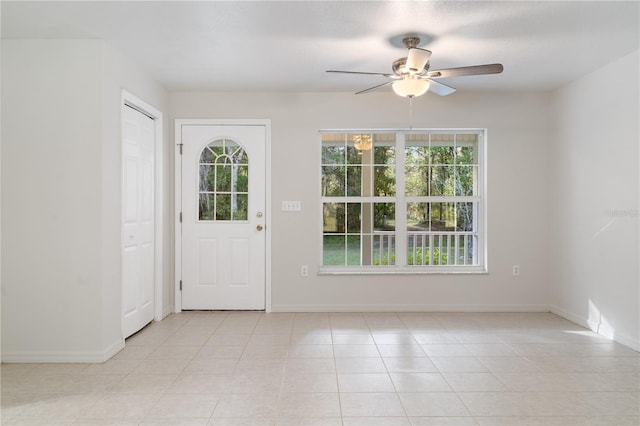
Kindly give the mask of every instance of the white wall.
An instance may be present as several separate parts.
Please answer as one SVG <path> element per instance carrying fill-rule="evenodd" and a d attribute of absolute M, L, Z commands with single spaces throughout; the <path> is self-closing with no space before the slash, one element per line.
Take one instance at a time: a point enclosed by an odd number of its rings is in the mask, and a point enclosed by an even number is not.
<path fill-rule="evenodd" d="M 554 95 L 554 115 L 556 128 L 550 158 L 553 164 L 552 197 L 553 238 L 551 247 L 554 261 L 553 288 L 554 311 L 605 335 L 640 350 L 639 197 L 639 120 L 640 114 L 639 55 L 636 51 L 558 90 Z"/>
<path fill-rule="evenodd" d="M 100 227 L 100 190 L 100 175 L 94 168 L 100 169 L 100 150 L 99 141 L 100 117 L 99 54 L 94 41 L 63 43 L 3 41 L 2 46 L 2 257 L 2 336 L 3 356 L 18 354 L 27 359 L 36 358 L 44 347 L 51 358 L 63 357 L 70 350 L 84 355 L 98 353 L 101 348 L 100 317 Z"/>
<path fill-rule="evenodd" d="M 123 344 L 121 329 L 119 221 L 120 215 L 120 91 L 123 84 L 139 96 L 160 103 L 159 108 L 166 108 L 164 91 L 152 83 L 102 42 L 95 40 L 2 40 L 2 47 L 2 281 L 2 361 L 103 361 Z"/>
<path fill-rule="evenodd" d="M 316 276 L 320 258 L 319 145 L 317 130 L 321 129 L 354 128 L 407 128 L 409 124 L 409 103 L 390 92 L 356 96 L 350 93 L 213 93 L 195 92 L 171 93 L 170 100 L 172 121 L 177 118 L 268 118 L 272 120 L 272 306 L 275 311 L 304 310 L 398 310 L 409 309 L 446 310 L 547 310 L 550 304 L 548 264 L 548 203 L 547 148 L 552 135 L 549 126 L 550 95 L 543 93 L 459 93 L 443 98 L 429 94 L 414 101 L 414 128 L 458 127 L 463 128 L 488 128 L 488 247 L 489 274 L 481 275 Z M 281 212 L 279 208 L 282 200 L 301 200 L 303 208 L 299 213 Z M 299 273 L 301 264 L 309 265 L 310 277 L 301 279 Z M 512 264 L 520 264 L 521 276 L 511 277 Z"/>

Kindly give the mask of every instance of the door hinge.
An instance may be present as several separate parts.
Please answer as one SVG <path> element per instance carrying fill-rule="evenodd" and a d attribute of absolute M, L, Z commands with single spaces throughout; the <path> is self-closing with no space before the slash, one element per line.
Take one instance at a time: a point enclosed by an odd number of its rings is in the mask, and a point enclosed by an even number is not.
<path fill-rule="evenodd" d="M 179 222 L 182 223 L 182 212 L 180 212 L 179 215 Z"/>
<path fill-rule="evenodd" d="M 179 283 L 179 288 L 181 292 L 182 290 L 182 280 L 180 280 Z"/>
<path fill-rule="evenodd" d="M 181 142 L 180 144 L 178 144 L 179 148 L 179 152 L 181 156 L 183 153 L 183 145 Z"/>

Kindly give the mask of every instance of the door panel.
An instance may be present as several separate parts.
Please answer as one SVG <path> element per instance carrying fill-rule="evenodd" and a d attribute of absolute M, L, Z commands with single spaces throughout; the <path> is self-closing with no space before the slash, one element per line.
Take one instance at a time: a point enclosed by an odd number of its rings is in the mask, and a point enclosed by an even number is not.
<path fill-rule="evenodd" d="M 122 199 L 122 274 L 123 314 L 122 325 L 125 338 L 139 330 L 154 319 L 154 269 L 155 263 L 154 238 L 154 120 L 127 106 L 123 106 L 122 116 L 123 130 L 122 152 L 123 158 Z"/>
<path fill-rule="evenodd" d="M 182 204 L 182 255 L 181 260 L 182 282 L 182 309 L 212 309 L 260 310 L 265 309 L 265 249 L 266 239 L 264 230 L 265 218 L 265 160 L 266 126 L 234 126 L 182 124 L 181 133 L 183 152 L 181 160 L 182 178 L 181 184 Z"/>

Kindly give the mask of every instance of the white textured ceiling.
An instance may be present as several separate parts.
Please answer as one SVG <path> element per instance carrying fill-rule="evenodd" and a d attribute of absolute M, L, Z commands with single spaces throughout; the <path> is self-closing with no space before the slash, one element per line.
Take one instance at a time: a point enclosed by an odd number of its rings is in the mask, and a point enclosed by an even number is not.
<path fill-rule="evenodd" d="M 639 48 L 640 3 L 636 1 L 619 2 L 605 1 L 487 1 L 286 1 L 244 1 L 152 2 L 148 1 L 104 2 L 87 1 L 61 2 L 1 1 L 1 38 L 96 38 L 104 40 L 122 53 L 170 90 L 263 91 L 356 91 L 384 81 L 383 77 L 326 74 L 326 69 L 389 72 L 393 60 L 406 55 L 399 43 L 404 34 L 422 34 L 421 46 L 432 50 L 431 69 L 500 62 L 506 70 L 500 75 L 458 77 L 442 81 L 459 89 L 478 90 L 529 90 L 552 89 Z M 604 81 L 616 76 L 602 76 Z"/>

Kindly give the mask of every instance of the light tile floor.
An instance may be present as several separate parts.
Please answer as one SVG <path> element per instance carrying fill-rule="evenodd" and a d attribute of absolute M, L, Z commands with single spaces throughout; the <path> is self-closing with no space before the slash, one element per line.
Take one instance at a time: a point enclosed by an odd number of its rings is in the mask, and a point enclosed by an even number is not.
<path fill-rule="evenodd" d="M 327 425 L 640 425 L 640 354 L 552 314 L 508 313 L 339 313 L 269 314 L 257 312 L 184 312 L 150 325 L 126 341 L 126 348 L 105 364 L 2 364 L 1 425 Z"/>

